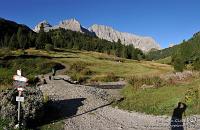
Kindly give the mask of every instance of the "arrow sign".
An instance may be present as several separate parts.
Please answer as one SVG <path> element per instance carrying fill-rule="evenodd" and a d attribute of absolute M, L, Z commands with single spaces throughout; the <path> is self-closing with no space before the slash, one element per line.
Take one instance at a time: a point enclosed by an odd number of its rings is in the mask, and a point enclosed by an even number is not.
<path fill-rule="evenodd" d="M 14 75 L 13 78 L 13 80 L 24 82 L 27 82 L 29 80 L 27 78 L 22 76 L 16 75 Z"/>
<path fill-rule="evenodd" d="M 17 70 L 17 75 L 20 76 L 21 76 L 22 72 L 21 74 L 21 70 Z"/>
<path fill-rule="evenodd" d="M 18 87 L 20 88 L 17 88 L 18 91 L 24 91 L 24 88 Z"/>

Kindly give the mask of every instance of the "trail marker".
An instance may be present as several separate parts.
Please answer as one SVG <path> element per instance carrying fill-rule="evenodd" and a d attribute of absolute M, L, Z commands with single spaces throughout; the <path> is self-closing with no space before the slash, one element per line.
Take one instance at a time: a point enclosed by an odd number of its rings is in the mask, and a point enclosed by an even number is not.
<path fill-rule="evenodd" d="M 20 102 L 24 102 L 24 97 L 17 96 L 16 99 L 16 101 Z"/>
<path fill-rule="evenodd" d="M 23 90 L 24 92 L 24 88 L 19 87 L 18 89 L 17 87 L 17 90 L 22 92 Z"/>
<path fill-rule="evenodd" d="M 21 95 L 24 90 L 24 88 L 27 84 L 28 79 L 27 78 L 22 76 L 22 74 L 21 70 L 17 70 L 17 75 L 14 75 L 13 78 L 14 82 L 13 83 L 13 87 L 14 85 L 17 89 L 19 94 L 20 95 L 16 96 L 16 100 L 18 103 L 18 124 L 15 126 L 19 126 L 19 130 L 21 125 L 20 118 L 20 108 L 21 102 L 24 102 L 24 97 L 21 97 Z"/>
<path fill-rule="evenodd" d="M 21 74 L 21 70 L 17 70 L 17 75 L 20 76 L 21 76 L 22 72 Z"/>
<path fill-rule="evenodd" d="M 13 78 L 13 80 L 17 81 L 26 82 L 29 80 L 25 77 L 17 75 L 14 75 Z"/>

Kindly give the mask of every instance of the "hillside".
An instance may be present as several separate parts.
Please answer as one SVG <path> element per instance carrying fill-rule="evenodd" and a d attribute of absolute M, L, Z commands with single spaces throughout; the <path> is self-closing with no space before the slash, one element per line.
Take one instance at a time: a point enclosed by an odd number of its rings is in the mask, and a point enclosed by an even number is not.
<path fill-rule="evenodd" d="M 19 24 L 15 22 L 1 18 L 0 19 L 0 39 L 3 39 L 3 36 L 7 35 L 6 34 L 10 36 L 12 36 L 13 33 L 17 33 L 18 29 L 19 28 L 21 27 L 26 33 L 33 32 L 28 26 L 21 24 Z"/>
<path fill-rule="evenodd" d="M 154 60 L 163 59 L 170 56 L 173 57 L 178 55 L 182 55 L 183 61 L 184 59 L 186 63 L 189 60 L 195 60 L 195 58 L 199 57 L 199 53 L 200 47 L 199 48 L 200 42 L 200 35 L 199 33 L 195 33 L 189 40 L 185 41 L 185 40 L 181 43 L 172 47 L 166 48 L 161 50 L 153 51 L 149 52 L 146 56 L 147 59 L 150 60 Z"/>
<path fill-rule="evenodd" d="M 20 48 L 18 47 L 24 48 L 28 45 L 23 45 L 21 44 L 25 44 L 27 43 L 20 43 L 20 45 L 17 41 L 18 38 L 21 41 L 19 42 L 24 41 L 26 41 L 29 46 L 32 46 L 33 40 L 32 42 L 32 38 L 36 35 L 35 34 L 28 26 L 21 24 L 19 24 L 15 22 L 1 18 L 0 19 L 0 48 L 4 47 L 8 47 L 9 43 L 10 44 L 10 47 L 14 48 L 12 47 Z"/>

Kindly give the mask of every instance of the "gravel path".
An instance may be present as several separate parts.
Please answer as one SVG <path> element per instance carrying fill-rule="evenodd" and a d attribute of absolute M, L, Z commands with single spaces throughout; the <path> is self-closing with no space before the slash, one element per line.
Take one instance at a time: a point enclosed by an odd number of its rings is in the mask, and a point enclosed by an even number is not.
<path fill-rule="evenodd" d="M 170 117 L 164 116 L 157 116 L 147 115 L 135 112 L 129 112 L 112 107 L 109 100 L 113 97 L 107 93 L 106 90 L 96 88 L 87 86 L 70 84 L 62 80 L 55 80 L 51 81 L 47 80 L 48 84 L 40 86 L 40 88 L 43 92 L 56 98 L 61 101 L 58 103 L 61 112 L 63 116 L 63 120 L 65 123 L 65 130 L 136 130 L 134 129 L 143 130 L 168 130 L 171 128 L 169 127 L 170 121 Z M 187 130 L 195 130 L 200 129 L 200 116 L 195 116 L 198 118 L 196 127 L 192 129 L 187 128 Z"/>

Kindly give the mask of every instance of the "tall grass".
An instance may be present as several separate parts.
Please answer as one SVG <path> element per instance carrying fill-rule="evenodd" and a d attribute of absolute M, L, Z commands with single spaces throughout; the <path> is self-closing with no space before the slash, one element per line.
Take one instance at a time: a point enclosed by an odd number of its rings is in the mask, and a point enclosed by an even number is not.
<path fill-rule="evenodd" d="M 133 76 L 129 78 L 128 81 L 128 82 L 130 85 L 131 86 L 135 89 L 136 89 L 136 90 L 141 88 L 143 85 L 148 85 L 146 86 L 151 85 L 155 88 L 158 88 L 163 86 L 167 83 L 159 77 L 157 76 L 149 77 L 151 76 L 139 76 L 141 77 L 137 76 Z"/>
<path fill-rule="evenodd" d="M 195 114 L 196 114 L 200 113 L 200 87 L 198 88 L 190 88 L 185 92 L 185 96 L 184 101 L 189 107 L 190 108 L 188 109 L 193 108 L 191 112 Z"/>
<path fill-rule="evenodd" d="M 70 71 L 69 69 L 66 73 L 71 76 L 72 80 L 77 81 L 80 83 L 84 83 L 87 82 L 87 78 L 88 80 L 93 73 L 94 75 L 94 72 L 90 70 L 87 66 L 91 64 L 89 64 L 81 61 L 79 61 L 72 63 L 70 66 Z"/>
<path fill-rule="evenodd" d="M 1 62 L 0 71 L 0 85 L 5 86 L 11 86 L 13 81 L 12 77 L 16 74 L 17 69 L 21 69 L 22 71 L 22 75 L 28 78 L 31 83 L 33 79 L 34 81 L 34 77 L 40 74 L 44 74 L 50 72 L 52 68 L 53 67 L 57 65 L 59 63 L 53 62 L 51 60 L 43 58 L 30 58 L 24 59 L 20 58 L 18 59 L 14 59 L 6 61 Z"/>

